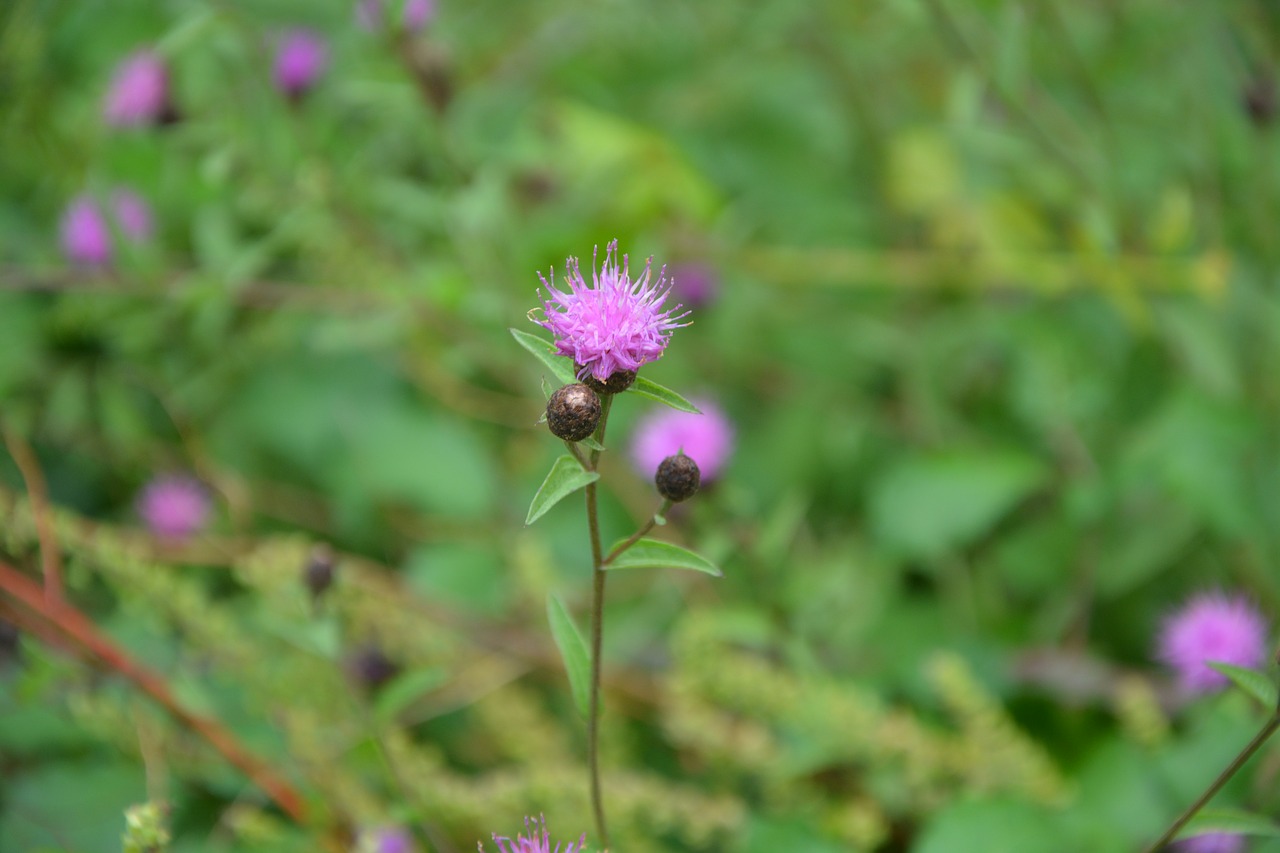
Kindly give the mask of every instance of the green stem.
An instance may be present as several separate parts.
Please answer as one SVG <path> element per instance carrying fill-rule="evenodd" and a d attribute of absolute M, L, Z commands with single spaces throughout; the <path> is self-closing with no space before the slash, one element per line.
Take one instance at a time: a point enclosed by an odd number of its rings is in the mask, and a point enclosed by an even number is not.
<path fill-rule="evenodd" d="M 672 505 L 671 500 L 664 500 L 661 506 L 650 519 L 626 540 L 615 547 L 610 552 L 603 560 L 602 565 L 607 566 L 637 542 L 657 524 L 657 519 L 668 511 Z"/>
<path fill-rule="evenodd" d="M 596 483 L 592 482 L 585 488 L 587 518 L 592 550 L 593 579 L 590 629 L 591 639 L 591 675 L 588 717 L 588 756 L 591 803 L 601 848 L 606 849 L 610 846 L 601 792 L 599 764 L 599 730 L 603 624 L 606 573 L 603 567 L 603 555 L 598 520 Z M 604 393 L 601 397 L 602 413 L 595 434 L 596 442 L 602 446 L 613 396 Z M 594 449 L 590 455 L 588 468 L 593 471 L 597 469 L 600 451 Z"/>
<path fill-rule="evenodd" d="M 1249 743 L 1218 776 L 1192 805 L 1181 814 L 1157 841 L 1147 848 L 1146 853 L 1157 853 L 1173 840 L 1178 833 L 1241 768 L 1276 731 L 1280 726 L 1280 708 L 1277 708 L 1268 721 Z"/>

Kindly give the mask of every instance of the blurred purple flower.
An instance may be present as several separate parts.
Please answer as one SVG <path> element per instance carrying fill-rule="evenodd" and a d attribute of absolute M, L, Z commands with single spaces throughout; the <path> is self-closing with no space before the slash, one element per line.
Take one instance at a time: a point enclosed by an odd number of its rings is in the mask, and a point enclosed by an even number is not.
<path fill-rule="evenodd" d="M 703 307 L 715 300 L 719 294 L 720 284 L 718 277 L 712 268 L 704 264 L 691 262 L 673 266 L 670 277 L 672 282 L 671 288 L 673 296 L 689 307 L 695 309 Z"/>
<path fill-rule="evenodd" d="M 274 79 L 278 88 L 293 99 L 299 97 L 311 88 L 328 66 L 328 45 L 321 36 L 309 30 L 296 29 L 283 33 L 277 46 L 274 65 Z"/>
<path fill-rule="evenodd" d="M 137 501 L 137 511 L 152 534 L 165 539 L 183 539 L 205 527 L 210 511 L 210 500 L 204 487 L 193 478 L 178 475 L 157 477 L 147 484 Z"/>
<path fill-rule="evenodd" d="M 1161 628 L 1158 640 L 1158 657 L 1175 670 L 1183 690 L 1189 693 L 1208 693 L 1228 686 L 1228 679 L 1208 666 L 1208 662 L 1225 663 L 1243 667 L 1256 667 L 1264 661 L 1267 651 L 1267 624 L 1260 612 L 1242 596 L 1230 597 L 1220 592 L 1198 594 L 1181 608 L 1166 618 Z"/>
<path fill-rule="evenodd" d="M 1244 850 L 1245 836 L 1237 833 L 1211 832 L 1185 839 L 1177 844 L 1178 849 L 1187 853 L 1240 853 Z"/>
<path fill-rule="evenodd" d="M 543 302 L 544 319 L 536 322 L 553 332 L 558 353 L 571 357 L 580 368 L 579 378 L 589 373 L 603 383 L 616 371 L 633 371 L 661 357 L 672 331 L 688 324 L 678 322 L 689 313 L 675 314 L 682 306 L 661 310 L 670 290 L 663 268 L 656 283 L 650 282 L 652 258 L 648 259 L 640 276 L 633 283 L 629 277 L 627 255 L 622 256 L 622 267 L 618 267 L 617 244 L 616 239 L 608 244 L 605 260 L 598 276 L 594 268 L 598 255 L 593 253 L 593 282 L 589 288 L 581 275 L 577 258 L 568 258 L 565 279 L 569 292 L 561 292 L 554 287 L 554 269 L 550 280 L 538 274 L 548 293 Z"/>
<path fill-rule="evenodd" d="M 518 834 L 515 840 L 494 834 L 492 838 L 497 845 L 499 853 L 561 853 L 562 844 L 557 844 L 553 850 L 545 822 L 545 817 L 540 817 L 536 823 L 525 817 L 525 829 L 528 835 Z M 562 853 L 582 853 L 585 849 L 585 833 L 578 842 L 567 844 Z M 478 849 L 483 853 L 483 845 L 478 845 Z"/>
<path fill-rule="evenodd" d="M 414 33 L 423 29 L 435 18 L 437 7 L 435 0 L 394 0 L 402 9 L 401 21 L 406 32 Z M 371 31 L 378 30 L 386 25 L 386 4 L 384 0 L 360 0 L 356 6 L 356 14 L 357 22 L 363 29 Z"/>
<path fill-rule="evenodd" d="M 113 250 L 110 229 L 105 218 L 94 200 L 85 194 L 74 198 L 63 214 L 60 227 L 62 248 L 68 260 L 76 264 L 96 266 L 107 264 L 111 259 Z"/>
<path fill-rule="evenodd" d="M 361 853 L 413 853 L 416 849 L 412 835 L 408 830 L 400 827 L 388 827 L 361 833 L 357 850 Z"/>
<path fill-rule="evenodd" d="M 734 432 L 732 424 L 721 408 L 707 399 L 700 398 L 690 401 L 701 410 L 702 414 L 689 413 L 663 407 L 655 410 L 637 424 L 631 446 L 632 461 L 639 473 L 646 478 L 652 478 L 662 460 L 681 451 L 697 463 L 703 484 L 716 479 L 732 452 L 734 443 Z"/>
<path fill-rule="evenodd" d="M 130 55 L 118 65 L 114 73 L 106 96 L 103 113 L 106 121 L 113 126 L 126 127 L 153 124 L 163 120 L 169 108 L 169 85 L 167 68 L 158 54 L 148 50 L 141 50 Z"/>
<path fill-rule="evenodd" d="M 60 227 L 62 248 L 68 260 L 76 264 L 91 266 L 101 266 L 110 262 L 114 253 L 114 236 L 111 229 L 113 225 L 127 241 L 137 244 L 149 240 L 153 229 L 150 208 L 140 196 L 128 189 L 119 188 L 112 192 L 107 209 L 111 215 L 109 220 L 102 207 L 91 195 L 83 194 L 73 199 L 63 214 Z"/>
<path fill-rule="evenodd" d="M 111 194 L 111 208 L 115 222 L 125 238 L 134 243 L 143 243 L 150 239 L 153 231 L 153 222 L 150 208 L 143 198 L 127 188 L 118 188 Z"/>

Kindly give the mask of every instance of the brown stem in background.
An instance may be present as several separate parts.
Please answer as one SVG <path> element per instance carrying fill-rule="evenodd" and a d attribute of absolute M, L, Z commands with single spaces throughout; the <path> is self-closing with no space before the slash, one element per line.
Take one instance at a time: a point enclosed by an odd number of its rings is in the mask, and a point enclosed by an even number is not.
<path fill-rule="evenodd" d="M 291 784 L 275 773 L 266 763 L 250 752 L 217 720 L 199 715 L 181 705 L 160 676 L 138 662 L 99 632 L 91 620 L 69 604 L 49 601 L 38 584 L 5 562 L 0 562 L 0 590 L 41 620 L 45 629 L 54 629 L 79 649 L 128 680 L 158 703 L 177 721 L 199 735 L 258 786 L 295 822 L 303 823 L 307 817 L 303 799 Z"/>
<path fill-rule="evenodd" d="M 35 453 L 25 439 L 6 423 L 0 429 L 6 449 L 18 468 L 29 496 L 36 525 L 40 548 L 42 573 L 46 602 L 52 606 L 61 605 L 64 593 L 61 552 L 50 521 L 46 482 Z"/>

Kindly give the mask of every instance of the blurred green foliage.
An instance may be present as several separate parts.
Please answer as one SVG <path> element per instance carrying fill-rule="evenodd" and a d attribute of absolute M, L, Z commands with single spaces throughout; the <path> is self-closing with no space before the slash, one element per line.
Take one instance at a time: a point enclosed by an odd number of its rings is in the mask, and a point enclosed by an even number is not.
<path fill-rule="evenodd" d="M 525 530 L 525 510 L 560 448 L 539 427 L 539 369 L 505 332 L 536 304 L 536 274 L 616 237 L 633 256 L 713 265 L 722 288 L 647 375 L 684 393 L 714 396 L 736 420 L 738 448 L 727 473 L 662 531 L 724 567 L 724 579 L 674 572 L 619 572 L 611 590 L 606 646 L 605 788 L 620 851 L 1128 851 L 1155 836 L 1251 735 L 1264 716 L 1242 693 L 1180 703 L 1151 657 L 1160 617 L 1192 591 L 1223 586 L 1280 610 L 1280 320 L 1275 66 L 1280 16 L 1263 0 L 1209 3 L 905 0 L 881 2 L 440 2 L 439 18 L 415 37 L 356 28 L 351 4 L 174 0 L 10 0 L 0 5 L 0 420 L 34 448 L 48 484 L 71 597 L 119 645 L 160 672 L 184 705 L 218 719 L 305 793 L 312 818 L 298 827 L 197 737 L 123 682 L 27 631 L 15 662 L 0 656 L 0 850 L 118 851 L 128 804 L 167 800 L 174 850 L 346 850 L 357 830 L 398 823 L 419 827 L 423 849 L 462 850 L 541 811 L 564 840 L 589 826 L 581 725 L 543 614 L 548 592 L 580 611 L 589 574 L 583 519 L 570 500 Z M 72 196 L 129 185 L 155 208 L 157 237 L 91 272 L 61 259 L 57 223 Z M 117 130 L 103 124 L 100 105 L 116 62 L 147 45 L 167 59 L 180 121 L 164 128 Z M 195 471 L 217 497 L 214 527 L 181 546 L 139 532 L 133 496 L 158 471 Z M 291 104 L 269 85 L 272 37 L 302 24 L 330 39 L 331 66 L 310 94 Z M 36 576 L 42 560 L 20 469 L 0 453 L 0 555 Z M 654 509 L 650 487 L 617 452 L 605 457 L 604 536 L 625 536 Z M 1275 754 L 1264 755 L 1217 802 L 1275 814 Z M 342 550 L 335 586 L 313 603 L 300 574 L 317 540 Z M 376 690 L 354 684 L 352 656 L 376 645 L 400 673 Z M 616 409 L 610 450 L 622 451 L 644 401 L 626 396 Z M 0 589 L 0 617 L 22 610 Z"/>

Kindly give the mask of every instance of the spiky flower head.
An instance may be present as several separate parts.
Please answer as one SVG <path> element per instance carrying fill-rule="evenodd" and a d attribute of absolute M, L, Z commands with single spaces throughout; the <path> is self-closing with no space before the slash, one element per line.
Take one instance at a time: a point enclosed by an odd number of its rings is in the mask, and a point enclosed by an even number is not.
<path fill-rule="evenodd" d="M 616 239 L 607 245 L 605 261 L 597 274 L 598 250 L 593 252 L 593 280 L 590 286 L 583 279 L 576 256 L 567 259 L 564 280 L 569 289 L 565 293 L 554 286 L 554 269 L 550 280 L 538 274 L 548 293 L 543 299 L 543 319 L 534 321 L 553 332 L 558 353 L 573 358 L 580 380 L 588 375 L 603 383 L 616 372 L 636 371 L 642 366 L 661 357 L 672 331 L 689 324 L 680 322 L 689 312 L 678 313 L 683 306 L 663 309 L 671 287 L 663 266 L 656 281 L 652 281 L 652 256 L 647 260 L 643 270 L 634 282 L 630 279 L 627 256 L 623 255 L 619 266 Z"/>
<path fill-rule="evenodd" d="M 1189 693 L 1208 693 L 1226 687 L 1229 682 L 1227 678 L 1209 666 L 1209 662 L 1229 664 L 1244 667 L 1256 667 L 1265 660 L 1267 649 L 1267 623 L 1259 611 L 1243 596 L 1229 596 L 1219 591 L 1199 594 L 1163 622 L 1158 641 L 1160 659 L 1173 668 L 1183 689 Z"/>
<path fill-rule="evenodd" d="M 210 502 L 207 492 L 199 482 L 187 476 L 162 476 L 151 481 L 144 489 L 138 499 L 137 510 L 149 530 L 155 535 L 165 539 L 179 540 L 187 537 L 203 528 L 210 512 Z"/>
<path fill-rule="evenodd" d="M 170 110 L 168 70 L 159 55 L 149 50 L 140 50 L 128 56 L 117 66 L 108 89 L 103 107 L 103 116 L 107 123 L 117 127 L 130 127 L 154 124 L 163 121 Z"/>
<path fill-rule="evenodd" d="M 681 451 L 697 462 L 704 483 L 717 479 L 732 452 L 734 443 L 734 430 L 731 422 L 720 407 L 708 399 L 699 398 L 692 401 L 702 413 L 698 414 L 664 408 L 656 409 L 637 424 L 631 446 L 631 458 L 638 472 L 645 477 L 651 477 L 665 458 Z"/>
<path fill-rule="evenodd" d="M 561 843 L 552 848 L 549 834 L 546 828 L 545 817 L 540 816 L 537 822 L 525 817 L 525 828 L 527 835 L 519 834 L 514 840 L 494 834 L 492 838 L 498 848 L 499 853 L 561 853 Z M 585 849 L 585 834 L 575 843 L 570 843 L 564 848 L 563 853 L 583 853 Z M 483 844 L 478 844 L 478 849 L 484 853 Z"/>
<path fill-rule="evenodd" d="M 1245 836 L 1237 833 L 1217 832 L 1211 832 L 1188 838 L 1178 843 L 1177 849 L 1186 853 L 1240 853 L 1244 850 Z"/>

